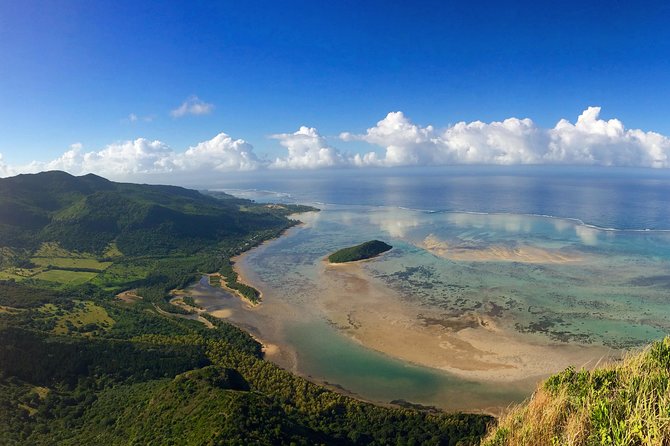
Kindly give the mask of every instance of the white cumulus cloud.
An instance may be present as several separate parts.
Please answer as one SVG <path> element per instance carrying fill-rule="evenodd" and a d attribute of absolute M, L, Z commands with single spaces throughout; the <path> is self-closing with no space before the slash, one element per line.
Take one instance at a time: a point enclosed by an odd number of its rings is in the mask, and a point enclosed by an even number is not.
<path fill-rule="evenodd" d="M 253 151 L 253 147 L 245 141 L 241 139 L 234 139 L 225 133 L 220 133 L 213 138 L 207 141 L 202 142 L 193 147 L 191 147 L 184 153 L 175 157 L 175 162 L 181 169 L 189 171 L 204 170 L 226 171 L 235 170 L 253 170 L 260 166 L 260 163 Z"/>
<path fill-rule="evenodd" d="M 175 168 L 174 159 L 174 151 L 164 143 L 158 140 L 153 141 L 142 138 L 114 143 L 98 151 L 85 152 L 80 144 L 75 144 L 67 151 L 57 159 L 44 163 L 33 163 L 41 166 L 39 170 L 63 170 L 75 174 L 82 174 L 92 172 L 104 176 L 117 177 L 126 177 L 136 174 L 167 172 L 171 171 Z"/>
<path fill-rule="evenodd" d="M 270 167 L 277 168 L 316 168 L 341 166 L 349 164 L 349 161 L 336 149 L 328 145 L 325 137 L 321 136 L 315 128 L 301 126 L 298 131 L 291 133 L 276 134 L 271 136 L 271 138 L 278 140 L 281 145 L 287 149 L 287 156 L 282 158 L 276 158 Z"/>
<path fill-rule="evenodd" d="M 207 103 L 198 98 L 197 96 L 193 95 L 188 98 L 178 107 L 172 110 L 170 113 L 172 117 L 177 118 L 182 117 L 188 115 L 205 115 L 210 113 L 214 110 L 214 105 L 210 103 Z"/>
<path fill-rule="evenodd" d="M 341 133 L 340 138 L 345 141 L 360 140 L 386 149 L 382 155 L 372 152 L 356 155 L 352 160 L 353 164 L 384 166 L 466 164 L 579 164 L 613 166 L 670 167 L 670 138 L 657 133 L 625 128 L 622 122 L 616 119 L 606 120 L 600 119 L 600 107 L 588 107 L 578 118 L 574 125 L 563 118 L 551 129 L 540 128 L 529 118 L 521 119 L 513 118 L 487 123 L 479 121 L 458 123 L 439 130 L 430 125 L 423 127 L 413 123 L 401 112 L 392 112 L 364 134 Z"/>
<path fill-rule="evenodd" d="M 10 166 L 4 163 L 0 153 L 0 177 L 9 176 L 21 173 L 32 173 L 49 170 L 63 170 L 75 175 L 93 173 L 113 179 L 145 178 L 152 175 L 183 174 L 218 173 L 228 171 L 252 170 L 262 165 L 253 151 L 253 147 L 242 139 L 234 139 L 224 133 L 220 133 L 210 140 L 204 141 L 182 152 L 177 152 L 162 141 L 142 138 L 110 144 L 100 150 L 85 151 L 81 143 L 72 144 L 69 149 L 57 158 L 47 162 L 37 161 L 21 166 Z"/>
<path fill-rule="evenodd" d="M 270 162 L 255 154 L 253 146 L 244 140 L 220 133 L 209 140 L 200 142 L 182 151 L 177 151 L 162 141 L 143 138 L 112 143 L 98 150 L 87 150 L 79 143 L 74 144 L 60 156 L 50 161 L 36 161 L 23 165 L 11 165 L 0 156 L 0 177 L 57 169 L 76 174 L 94 173 L 114 179 L 126 180 L 150 178 L 162 181 L 174 180 L 176 174 L 200 180 L 225 172 L 270 168 L 277 169 L 306 169 L 365 166 L 390 167 L 395 166 L 467 164 L 558 164 L 670 168 L 670 138 L 659 133 L 628 128 L 618 119 L 601 120 L 599 107 L 589 107 L 580 114 L 574 123 L 562 118 L 553 128 L 542 128 L 529 119 L 512 118 L 487 123 L 479 121 L 461 122 L 442 128 L 415 124 L 401 112 L 392 112 L 363 134 L 341 133 L 339 139 L 345 141 L 362 141 L 382 148 L 376 151 L 350 154 L 339 150 L 314 128 L 302 125 L 296 132 L 271 135 L 287 151 Z M 178 109 L 188 109 L 197 103 L 206 108 L 211 106 L 195 98 Z M 131 114 L 128 120 L 147 119 Z"/>
<path fill-rule="evenodd" d="M 127 123 L 135 124 L 141 121 L 144 122 L 151 122 L 155 119 L 153 115 L 139 116 L 135 113 L 130 113 L 127 117 L 122 120 L 122 122 L 129 122 Z"/>

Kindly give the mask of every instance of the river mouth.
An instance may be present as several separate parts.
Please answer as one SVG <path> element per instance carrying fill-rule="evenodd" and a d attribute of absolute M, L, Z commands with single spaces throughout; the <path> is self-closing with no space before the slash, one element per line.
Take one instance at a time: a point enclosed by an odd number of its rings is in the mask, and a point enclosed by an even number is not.
<path fill-rule="evenodd" d="M 575 221 L 536 216 L 493 214 L 436 213 L 394 208 L 354 206 L 327 206 L 320 212 L 300 215 L 304 224 L 238 258 L 236 266 L 243 279 L 263 292 L 263 304 L 253 308 L 238 299 L 201 282 L 192 288 L 197 302 L 216 315 L 234 323 L 267 343 L 266 358 L 296 373 L 375 402 L 403 400 L 449 410 L 485 411 L 493 414 L 529 396 L 540 380 L 569 366 L 590 367 L 603 360 L 618 357 L 622 351 L 662 337 L 670 329 L 669 312 L 665 307 L 666 280 L 668 263 L 670 244 L 667 233 L 630 233 L 600 230 Z M 371 239 L 381 239 L 395 248 L 379 258 L 351 265 L 330 266 L 321 260 L 332 251 Z"/>

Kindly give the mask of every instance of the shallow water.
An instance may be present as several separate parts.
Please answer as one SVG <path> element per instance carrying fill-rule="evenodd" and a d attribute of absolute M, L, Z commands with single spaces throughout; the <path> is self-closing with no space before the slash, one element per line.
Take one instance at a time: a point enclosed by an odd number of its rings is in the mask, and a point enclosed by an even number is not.
<path fill-rule="evenodd" d="M 526 386 L 522 384 L 502 386 L 462 379 L 435 369 L 413 365 L 366 348 L 343 335 L 323 321 L 316 321 L 292 324 L 286 328 L 286 341 L 297 349 L 298 353 L 300 373 L 315 378 L 319 381 L 340 386 L 347 391 L 365 399 L 380 402 L 390 402 L 394 400 L 403 400 L 428 406 L 434 406 L 454 410 L 478 410 L 495 413 L 510 402 L 522 400 L 526 395 Z"/>
<path fill-rule="evenodd" d="M 397 399 L 452 409 L 475 409 L 495 411 L 529 395 L 540 378 L 561 369 L 560 352 L 576 347 L 593 353 L 591 365 L 605 355 L 645 344 L 670 332 L 670 310 L 667 305 L 670 283 L 670 179 L 660 171 L 569 169 L 446 168 L 433 170 L 350 172 L 228 180 L 238 194 L 261 201 L 316 203 L 323 211 L 300 215 L 305 224 L 245 255 L 238 264 L 250 282 L 264 293 L 264 304 L 252 310 L 236 303 L 229 318 L 266 341 L 279 345 L 280 353 L 269 359 L 317 381 L 333 383 L 364 398 L 384 402 Z M 355 321 L 342 324 L 343 314 L 333 314 L 333 298 L 357 299 L 351 287 L 326 270 L 322 259 L 334 250 L 372 239 L 385 240 L 395 249 L 358 267 L 369 284 L 381 284 L 407 308 L 415 309 L 415 329 L 460 334 L 492 327 L 532 346 L 546 347 L 544 371 L 530 370 L 526 381 L 482 379 L 480 375 L 457 374 L 415 365 L 372 350 L 355 335 Z"/>
<path fill-rule="evenodd" d="M 252 307 L 226 291 L 209 285 L 209 277 L 205 276 L 187 289 L 199 306 L 212 313 L 225 311 L 225 318 L 251 333 L 268 344 L 280 346 L 282 355 L 269 359 L 306 377 L 340 391 L 366 400 L 383 403 L 401 400 L 413 403 L 453 410 L 481 411 L 488 413 L 497 413 L 511 402 L 520 401 L 527 396 L 529 383 L 503 386 L 459 378 L 435 369 L 413 365 L 366 348 L 343 334 L 334 327 L 314 308 L 305 310 L 277 301 L 282 292 L 266 294 L 264 304 L 258 307 Z M 260 249 L 271 249 L 273 243 L 285 241 L 280 239 L 265 245 Z M 256 278 L 253 283 L 257 285 L 261 282 Z"/>
<path fill-rule="evenodd" d="M 359 265 L 366 273 L 403 297 L 407 305 L 417 306 L 440 316 L 424 320 L 423 324 L 446 324 L 454 330 L 454 321 L 462 321 L 467 326 L 468 316 L 479 315 L 539 346 L 602 346 L 613 351 L 642 345 L 665 335 L 670 328 L 670 310 L 666 305 L 670 282 L 670 233 L 649 231 L 608 231 L 587 226 L 573 220 L 520 215 L 431 212 L 396 208 L 329 205 L 317 213 L 301 214 L 304 225 L 244 256 L 239 265 L 250 274 L 250 281 L 266 294 L 263 310 L 254 310 L 276 323 L 274 333 L 259 331 L 292 349 L 297 359 L 294 367 L 298 373 L 336 384 L 367 399 L 386 402 L 397 398 L 452 409 L 475 409 L 495 411 L 527 396 L 541 376 L 522 382 L 498 383 L 460 377 L 439 370 L 411 365 L 364 347 L 337 328 L 319 303 L 323 289 L 323 258 L 336 249 L 376 238 L 389 242 L 395 248 L 381 257 Z M 275 301 L 280 301 L 284 309 L 272 315 Z M 434 242 L 427 247 L 426 237 Z"/>
<path fill-rule="evenodd" d="M 553 341 L 599 344 L 615 348 L 637 346 L 663 336 L 670 328 L 670 311 L 667 306 L 667 297 L 670 290 L 670 233 L 647 231 L 639 232 L 599 230 L 570 220 L 532 216 L 425 212 L 396 208 L 328 206 L 320 212 L 303 216 L 306 225 L 290 237 L 278 240 L 265 249 L 246 256 L 244 265 L 255 272 L 266 287 L 273 289 L 273 294 L 284 294 L 288 300 L 307 304 L 311 294 L 319 288 L 319 263 L 323 257 L 340 248 L 376 238 L 387 241 L 395 247 L 392 251 L 372 262 L 361 264 L 365 271 L 416 303 L 440 309 L 455 316 L 475 311 L 498 319 L 507 327 Z M 438 240 L 427 250 L 425 239 Z"/>

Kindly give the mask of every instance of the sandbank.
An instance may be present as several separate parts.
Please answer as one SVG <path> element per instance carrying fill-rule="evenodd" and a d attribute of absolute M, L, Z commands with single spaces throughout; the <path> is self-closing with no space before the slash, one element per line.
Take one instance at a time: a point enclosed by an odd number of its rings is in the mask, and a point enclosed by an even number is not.
<path fill-rule="evenodd" d="M 137 290 L 133 289 L 131 290 L 124 291 L 114 296 L 118 299 L 126 303 L 130 303 L 131 304 L 136 302 L 137 301 L 142 299 L 142 297 L 136 294 Z"/>
<path fill-rule="evenodd" d="M 441 240 L 431 233 L 417 246 L 426 250 L 439 257 L 445 258 L 456 261 L 502 261 L 539 264 L 562 264 L 582 261 L 583 257 L 577 254 L 540 248 L 528 245 L 518 245 L 513 247 L 498 245 L 481 247 L 477 246 L 464 246 L 454 245 L 446 241 Z"/>
<path fill-rule="evenodd" d="M 367 347 L 409 362 L 446 371 L 463 378 L 489 382 L 514 382 L 534 377 L 541 378 L 572 365 L 588 367 L 611 353 L 608 348 L 562 344 L 535 344 L 514 331 L 501 328 L 495 319 L 474 313 L 453 317 L 406 301 L 382 283 L 368 276 L 360 265 L 350 264 L 333 268 L 327 265 L 321 275 L 326 291 L 319 301 L 326 315 L 338 329 Z"/>

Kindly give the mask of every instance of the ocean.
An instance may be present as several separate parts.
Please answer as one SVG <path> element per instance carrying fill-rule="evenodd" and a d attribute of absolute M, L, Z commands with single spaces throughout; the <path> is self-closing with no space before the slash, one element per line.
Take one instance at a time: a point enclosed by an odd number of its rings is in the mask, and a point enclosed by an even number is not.
<path fill-rule="evenodd" d="M 423 210 L 544 215 L 578 219 L 588 224 L 604 228 L 631 229 L 670 229 L 670 173 L 663 169 L 535 166 L 508 167 L 500 166 L 452 166 L 428 168 L 359 169 L 299 171 L 273 171 L 230 176 L 203 188 L 222 189 L 262 201 L 284 201 L 291 202 L 400 207 Z"/>
<path fill-rule="evenodd" d="M 387 402 L 399 399 L 451 409 L 495 412 L 530 395 L 539 380 L 568 366 L 587 367 L 664 336 L 670 331 L 670 310 L 666 304 L 670 283 L 670 177 L 665 171 L 537 167 L 474 167 L 276 172 L 230 178 L 209 187 L 264 202 L 293 202 L 316 205 L 321 211 L 297 216 L 304 223 L 284 236 L 247 253 L 237 264 L 247 279 L 264 293 L 264 303 L 255 310 L 234 309 L 231 319 L 280 349 L 276 362 L 318 382 L 325 382 L 369 400 Z M 375 260 L 341 268 L 327 265 L 323 258 L 335 250 L 371 239 L 385 240 L 395 248 Z"/>

